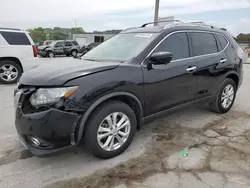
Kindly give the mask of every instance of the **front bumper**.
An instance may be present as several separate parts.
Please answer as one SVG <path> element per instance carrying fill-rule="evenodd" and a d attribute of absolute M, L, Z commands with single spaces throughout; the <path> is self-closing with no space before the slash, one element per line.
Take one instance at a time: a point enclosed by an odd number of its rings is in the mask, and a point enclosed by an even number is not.
<path fill-rule="evenodd" d="M 75 130 L 80 117 L 78 114 L 66 112 L 55 109 L 50 109 L 45 111 L 27 114 L 24 114 L 21 106 L 16 107 L 16 113 L 15 124 L 18 134 L 23 144 L 29 149 L 32 154 L 39 156 L 50 154 L 67 148 L 72 147 L 76 144 L 75 139 Z M 40 144 L 38 145 L 33 143 L 31 138 L 35 138 L 39 140 Z"/>
<path fill-rule="evenodd" d="M 39 49 L 38 54 L 39 55 L 43 57 L 46 57 L 47 56 L 47 52 L 45 51 L 40 50 L 42 51 L 40 51 Z"/>

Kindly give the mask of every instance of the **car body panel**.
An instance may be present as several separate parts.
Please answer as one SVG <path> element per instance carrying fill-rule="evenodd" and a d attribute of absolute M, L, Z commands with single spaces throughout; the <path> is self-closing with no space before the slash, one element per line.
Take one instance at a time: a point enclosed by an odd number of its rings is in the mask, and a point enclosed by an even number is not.
<path fill-rule="evenodd" d="M 49 86 L 61 86 L 66 82 L 69 80 L 84 76 L 98 72 L 107 70 L 112 69 L 118 66 L 119 64 L 120 63 L 96 62 L 90 61 L 77 59 L 75 58 L 71 58 L 69 59 L 59 59 L 53 60 L 53 65 L 52 63 L 45 60 L 40 60 L 40 66 L 37 67 L 23 74 L 21 78 L 20 79 L 20 83 L 26 85 Z M 32 79 L 29 78 L 34 75 L 37 75 Z"/>
<path fill-rule="evenodd" d="M 82 138 L 87 121 L 90 116 L 100 104 L 110 99 L 117 100 L 122 98 L 125 103 L 128 98 L 133 100 L 132 107 L 136 113 L 139 124 L 143 120 L 171 110 L 176 109 L 205 100 L 213 100 L 223 80 L 229 76 L 234 75 L 242 82 L 242 59 L 238 56 L 237 51 L 234 46 L 228 46 L 226 49 L 219 53 L 193 57 L 191 47 L 190 52 L 191 57 L 172 61 L 167 64 L 155 65 L 149 66 L 150 56 L 157 44 L 170 34 L 177 31 L 187 32 L 192 31 L 198 31 L 218 33 L 222 34 L 230 38 L 224 31 L 208 27 L 188 26 L 168 26 L 167 30 L 159 26 L 150 28 L 139 28 L 126 30 L 121 33 L 153 32 L 158 34 L 156 38 L 148 45 L 134 58 L 125 62 L 108 62 L 102 61 L 98 62 L 94 61 L 76 59 L 54 60 L 48 64 L 32 69 L 21 77 L 19 89 L 33 87 L 36 89 L 40 87 L 61 87 L 78 86 L 78 89 L 68 98 L 61 103 L 51 105 L 45 107 L 54 110 L 58 110 L 66 113 L 73 113 L 74 118 L 81 117 L 77 122 L 77 124 L 71 123 L 74 131 L 73 136 L 69 138 L 69 141 L 75 140 L 77 144 Z M 59 124 L 65 119 L 56 118 L 50 121 Z M 192 73 L 186 70 L 191 67 L 197 67 Z M 31 105 L 27 96 L 25 105 Z M 224 58 L 228 59 L 224 63 L 220 62 Z M 25 111 L 23 116 L 31 114 Z M 137 103 L 140 110 L 135 109 Z M 30 118 L 30 121 L 35 121 L 35 118 Z M 53 132 L 48 126 L 47 130 Z M 39 115 L 40 111 L 34 113 Z M 31 122 L 26 122 L 31 126 Z M 65 131 L 68 135 L 70 131 Z M 43 153 L 42 148 L 39 152 Z M 71 145 L 75 145 L 74 141 Z M 188 36 L 189 44 L 190 40 Z"/>

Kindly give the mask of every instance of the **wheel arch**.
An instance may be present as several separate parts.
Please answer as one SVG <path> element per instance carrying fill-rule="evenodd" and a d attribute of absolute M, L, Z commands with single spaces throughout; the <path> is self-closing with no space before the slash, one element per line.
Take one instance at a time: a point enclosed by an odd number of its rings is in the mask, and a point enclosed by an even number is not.
<path fill-rule="evenodd" d="M 238 74 L 234 72 L 229 72 L 226 76 L 226 78 L 230 78 L 231 79 L 235 82 L 236 86 L 237 90 L 239 86 L 239 83 L 240 79 Z"/>
<path fill-rule="evenodd" d="M 14 57 L 0 57 L 0 62 L 7 60 L 13 61 L 14 62 L 18 64 L 21 68 L 22 74 L 23 72 L 23 68 L 21 62 L 18 58 Z"/>
<path fill-rule="evenodd" d="M 126 92 L 114 92 L 116 93 L 111 93 L 104 96 L 95 101 L 87 110 L 84 114 L 80 121 L 76 130 L 78 131 L 76 132 L 77 138 L 77 144 L 82 138 L 84 133 L 84 129 L 87 122 L 90 116 L 94 111 L 97 107 L 105 102 L 112 100 L 116 100 L 121 101 L 125 103 L 131 107 L 134 111 L 137 119 L 137 127 L 139 130 L 140 126 L 140 121 L 143 116 L 143 108 L 140 100 L 133 94 Z"/>

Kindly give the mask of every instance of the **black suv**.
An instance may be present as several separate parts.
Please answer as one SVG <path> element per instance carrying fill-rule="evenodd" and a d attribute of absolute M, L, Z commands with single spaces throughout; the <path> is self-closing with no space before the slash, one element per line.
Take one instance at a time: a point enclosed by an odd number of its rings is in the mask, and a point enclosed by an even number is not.
<path fill-rule="evenodd" d="M 33 69 L 23 74 L 15 91 L 16 116 L 15 125 L 20 138 L 26 147 L 35 155 L 45 155 L 59 150 L 77 145 L 81 140 L 94 155 L 100 158 L 110 158 L 121 154 L 131 143 L 137 130 L 144 121 L 167 112 L 200 102 L 210 103 L 212 109 L 218 113 L 225 113 L 229 111 L 234 102 L 237 91 L 242 81 L 242 51 L 234 40 L 225 29 L 216 28 L 212 26 L 187 23 L 180 23 L 161 26 L 148 27 L 145 23 L 142 27 L 127 29 L 96 47 L 80 58 L 64 59 L 55 59 L 51 63 Z"/>

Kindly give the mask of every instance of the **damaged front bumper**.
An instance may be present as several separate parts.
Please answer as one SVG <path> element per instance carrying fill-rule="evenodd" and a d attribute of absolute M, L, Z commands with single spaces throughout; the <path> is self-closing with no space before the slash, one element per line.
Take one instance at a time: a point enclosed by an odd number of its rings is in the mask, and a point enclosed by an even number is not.
<path fill-rule="evenodd" d="M 40 156 L 50 154 L 76 145 L 75 133 L 78 122 L 80 118 L 80 115 L 55 109 L 51 109 L 44 111 L 26 114 L 23 111 L 21 106 L 17 106 L 16 111 L 15 125 L 19 136 L 22 142 L 30 151 L 33 155 Z"/>

